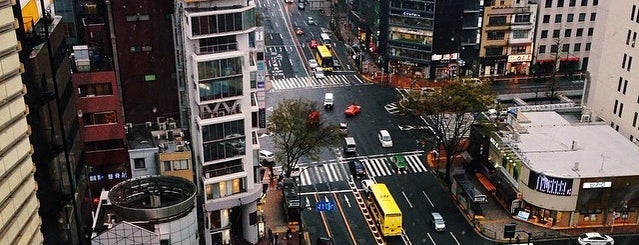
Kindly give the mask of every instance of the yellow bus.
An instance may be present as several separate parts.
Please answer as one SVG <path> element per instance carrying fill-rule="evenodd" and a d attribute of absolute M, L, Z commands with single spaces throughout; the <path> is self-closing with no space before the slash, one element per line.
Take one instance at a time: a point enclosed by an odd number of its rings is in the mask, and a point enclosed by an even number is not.
<path fill-rule="evenodd" d="M 324 71 L 328 71 L 329 72 L 333 70 L 333 58 L 331 53 L 329 49 L 324 45 L 318 45 L 317 48 L 317 52 L 315 52 L 315 57 L 320 67 L 324 68 Z"/>
<path fill-rule="evenodd" d="M 385 184 L 381 183 L 370 185 L 370 192 L 367 200 L 369 211 L 371 212 L 381 231 L 382 235 L 387 236 L 397 236 L 402 234 L 402 214 L 400 209 Z"/>

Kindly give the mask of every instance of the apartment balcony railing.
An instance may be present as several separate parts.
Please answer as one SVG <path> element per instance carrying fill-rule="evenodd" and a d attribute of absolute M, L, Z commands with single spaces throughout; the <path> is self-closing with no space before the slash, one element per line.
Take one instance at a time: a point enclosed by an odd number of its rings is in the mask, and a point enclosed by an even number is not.
<path fill-rule="evenodd" d="M 211 112 L 206 111 L 200 112 L 199 116 L 200 116 L 201 119 L 208 119 L 220 117 L 242 113 L 242 111 L 238 104 L 236 108 L 235 106 L 235 109 L 226 110 L 226 109 L 214 111 L 209 111 Z"/>
<path fill-rule="evenodd" d="M 196 54 L 200 55 L 218 53 L 233 51 L 237 51 L 238 49 L 238 42 L 233 42 L 231 43 L 214 45 L 202 46 L 197 49 Z"/>
<path fill-rule="evenodd" d="M 204 169 L 204 178 L 212 178 L 225 175 L 241 172 L 243 171 L 243 167 L 240 165 L 236 166 L 231 166 L 222 168 L 214 169 L 209 169 L 211 170 Z"/>

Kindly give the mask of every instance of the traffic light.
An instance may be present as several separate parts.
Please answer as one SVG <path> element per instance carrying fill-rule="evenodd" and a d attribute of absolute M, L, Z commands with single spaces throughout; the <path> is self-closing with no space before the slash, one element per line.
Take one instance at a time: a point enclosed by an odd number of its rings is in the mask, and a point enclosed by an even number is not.
<path fill-rule="evenodd" d="M 504 229 L 504 238 L 513 238 L 515 237 L 516 229 L 516 223 L 508 223 L 510 224 L 505 224 Z"/>

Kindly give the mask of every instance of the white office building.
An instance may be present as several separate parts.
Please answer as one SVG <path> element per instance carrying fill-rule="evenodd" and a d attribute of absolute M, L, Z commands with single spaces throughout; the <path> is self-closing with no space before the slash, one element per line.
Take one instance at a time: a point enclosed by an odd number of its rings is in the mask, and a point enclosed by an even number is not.
<path fill-rule="evenodd" d="M 204 1 L 182 0 L 176 2 L 175 21 L 177 68 L 182 120 L 188 120 L 196 176 L 195 181 L 203 198 L 203 238 L 206 244 L 228 244 L 239 239 L 254 243 L 258 242 L 258 218 L 257 203 L 262 193 L 261 179 L 258 158 L 259 142 L 257 136 L 257 129 L 264 126 L 263 94 L 264 80 L 263 30 L 259 28 L 255 2 L 235 0 L 221 1 Z"/>

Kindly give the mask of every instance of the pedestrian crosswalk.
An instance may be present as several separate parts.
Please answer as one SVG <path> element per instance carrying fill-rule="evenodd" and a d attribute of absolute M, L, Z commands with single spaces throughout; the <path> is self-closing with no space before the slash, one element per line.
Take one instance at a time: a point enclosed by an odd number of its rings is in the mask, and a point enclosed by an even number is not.
<path fill-rule="evenodd" d="M 351 178 L 351 174 L 349 168 L 349 160 L 338 162 L 331 162 L 319 164 L 311 164 L 301 168 L 303 168 L 300 172 L 301 182 L 301 186 L 305 186 L 329 182 L 344 181 Z M 360 159 L 367 171 L 368 178 L 373 177 L 422 172 L 427 172 L 428 168 L 423 163 L 421 159 L 423 156 L 420 154 L 403 155 L 408 164 L 408 169 L 399 171 L 394 169 L 389 157 L 362 158 Z"/>
<path fill-rule="evenodd" d="M 313 77 L 298 77 L 282 79 L 270 80 L 273 90 L 280 90 L 301 88 L 324 87 L 332 87 L 345 86 L 359 84 L 365 84 L 366 82 L 361 79 L 356 75 L 352 74 L 347 75 L 343 74 L 338 75 L 329 75 L 322 79 L 317 79 Z"/>

